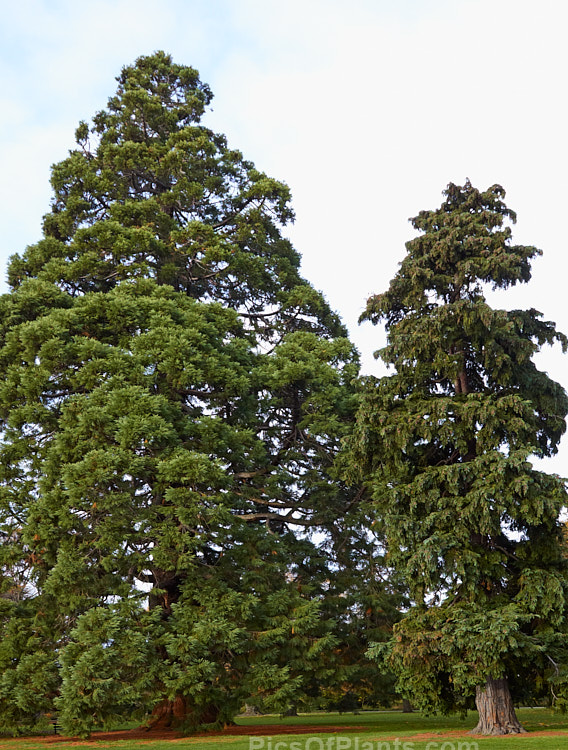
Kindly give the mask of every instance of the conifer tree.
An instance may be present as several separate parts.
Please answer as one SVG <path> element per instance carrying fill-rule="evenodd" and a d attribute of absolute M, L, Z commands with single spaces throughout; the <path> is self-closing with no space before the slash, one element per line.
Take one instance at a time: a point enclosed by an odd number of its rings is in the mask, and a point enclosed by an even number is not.
<path fill-rule="evenodd" d="M 333 621 L 321 617 L 321 600 L 337 545 L 345 546 L 350 532 L 342 519 L 356 494 L 331 476 L 331 467 L 353 412 L 357 357 L 337 317 L 299 272 L 299 257 L 281 230 L 293 218 L 288 187 L 260 172 L 200 121 L 212 95 L 195 70 L 173 63 L 168 55 L 159 52 L 123 69 L 108 107 L 76 130 L 77 147 L 52 170 L 53 202 L 44 220 L 42 239 L 11 259 L 8 273 L 10 290 L 0 301 L 0 525 L 6 541 L 0 553 L 0 571 L 17 561 L 30 585 L 23 600 L 0 599 L 0 727 L 25 727 L 55 707 L 65 731 L 83 734 L 122 715 L 151 715 L 153 725 L 223 725 L 251 698 L 280 709 L 303 696 L 310 685 L 331 678 L 322 658 L 336 642 Z M 327 547 L 312 540 L 311 530 L 318 530 Z"/>
<path fill-rule="evenodd" d="M 440 209 L 422 212 L 411 221 L 419 236 L 406 243 L 407 253 L 387 292 L 371 297 L 361 319 L 386 324 L 388 343 L 378 354 L 394 373 L 379 379 L 368 378 L 351 444 L 351 470 L 368 484 L 374 510 L 384 524 L 389 562 L 405 576 L 415 603 L 396 627 L 388 648 L 378 646 L 371 651 L 376 658 L 385 658 L 398 675 L 399 690 L 417 706 L 429 710 L 466 709 L 475 695 L 480 720 L 475 732 L 493 734 L 521 732 L 510 697 L 527 700 L 527 692 L 545 678 L 557 683 L 552 692 L 561 701 L 563 678 L 559 663 L 567 657 L 565 627 L 567 582 L 559 513 L 568 500 L 565 481 L 535 468 L 530 458 L 554 455 L 565 428 L 568 400 L 563 388 L 535 366 L 532 357 L 544 345 L 559 341 L 566 350 L 567 339 L 535 310 L 495 310 L 486 302 L 486 288 L 503 289 L 530 279 L 530 260 L 541 252 L 535 248 L 512 244 L 509 223 L 516 215 L 504 205 L 504 191 L 498 184 L 481 193 L 468 182 L 462 186 L 449 184 Z"/>

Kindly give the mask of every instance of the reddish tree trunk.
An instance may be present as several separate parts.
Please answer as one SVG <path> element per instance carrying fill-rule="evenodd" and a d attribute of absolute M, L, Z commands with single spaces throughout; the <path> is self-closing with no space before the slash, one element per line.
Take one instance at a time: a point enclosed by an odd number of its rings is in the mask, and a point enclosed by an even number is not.
<path fill-rule="evenodd" d="M 479 720 L 477 726 L 469 733 L 473 734 L 494 735 L 517 734 L 526 732 L 517 718 L 512 701 L 507 680 L 487 678 L 485 687 L 477 686 L 476 691 L 476 704 L 479 714 Z"/>
<path fill-rule="evenodd" d="M 148 731 L 178 727 L 186 722 L 190 718 L 195 720 L 195 709 L 187 704 L 186 699 L 182 696 L 176 696 L 175 700 L 164 700 L 155 706 L 147 727 Z M 209 705 L 201 709 L 195 725 L 208 724 L 213 724 L 217 721 L 220 712 L 217 706 Z"/>

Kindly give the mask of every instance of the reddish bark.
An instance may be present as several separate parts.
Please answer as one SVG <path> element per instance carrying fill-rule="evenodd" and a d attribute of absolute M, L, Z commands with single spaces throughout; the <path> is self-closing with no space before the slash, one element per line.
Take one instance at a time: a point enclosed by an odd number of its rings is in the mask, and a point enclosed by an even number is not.
<path fill-rule="evenodd" d="M 488 678 L 485 687 L 477 686 L 476 691 L 476 704 L 479 715 L 479 720 L 477 725 L 469 734 L 497 735 L 517 734 L 526 732 L 517 718 L 510 693 L 507 679 L 496 679 Z"/>
<path fill-rule="evenodd" d="M 195 707 L 189 706 L 185 698 L 178 695 L 172 700 L 165 699 L 154 707 L 147 729 L 148 731 L 169 729 L 179 727 L 191 719 L 196 725 L 214 724 L 217 720 L 219 716 L 219 707 L 212 705 L 206 706 L 200 709 L 197 718 Z"/>

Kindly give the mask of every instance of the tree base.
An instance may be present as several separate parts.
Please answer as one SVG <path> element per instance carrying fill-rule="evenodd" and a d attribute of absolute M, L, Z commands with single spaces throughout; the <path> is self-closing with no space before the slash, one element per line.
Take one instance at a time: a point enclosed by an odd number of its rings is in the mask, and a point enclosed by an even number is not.
<path fill-rule="evenodd" d="M 297 708 L 294 706 L 290 707 L 286 711 L 281 714 L 282 717 L 289 717 L 298 716 Z"/>
<path fill-rule="evenodd" d="M 215 724 L 219 719 L 220 712 L 217 706 L 212 705 L 202 707 L 197 715 L 194 707 L 188 705 L 186 699 L 182 696 L 176 696 L 175 700 L 164 700 L 155 706 L 149 721 L 145 728 L 149 732 L 156 730 L 162 730 L 183 727 L 191 724 L 197 726 Z M 226 722 L 225 726 L 235 723 L 233 722 Z"/>
<path fill-rule="evenodd" d="M 493 735 L 491 736 L 527 733 L 516 716 L 509 689 L 507 679 L 496 679 L 488 678 L 485 687 L 477 686 L 476 691 L 476 704 L 479 715 L 478 725 L 468 734 Z"/>
<path fill-rule="evenodd" d="M 256 705 L 250 704 L 245 704 L 245 709 L 242 715 L 247 717 L 256 716 L 260 716 L 264 714 Z"/>

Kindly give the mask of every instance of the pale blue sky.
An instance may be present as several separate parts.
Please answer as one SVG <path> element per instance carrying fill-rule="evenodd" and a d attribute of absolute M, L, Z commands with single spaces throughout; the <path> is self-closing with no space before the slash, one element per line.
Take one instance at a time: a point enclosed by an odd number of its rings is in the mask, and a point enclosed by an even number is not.
<path fill-rule="evenodd" d="M 49 167 L 73 147 L 73 134 L 79 119 L 89 119 L 113 92 L 120 68 L 140 55 L 164 48 L 179 62 L 195 66 L 216 95 L 206 121 L 270 175 L 286 181 L 292 189 L 297 219 L 289 234 L 303 257 L 304 272 L 342 314 L 363 356 L 367 372 L 377 368 L 369 354 L 382 343 L 380 330 L 355 325 L 367 295 L 385 289 L 404 253 L 404 243 L 411 235 L 408 217 L 439 204 L 445 184 L 469 179 L 481 189 L 499 181 L 507 190 L 507 202 L 520 216 L 513 239 L 542 248 L 545 256 L 534 264 L 533 283 L 498 299 L 506 307 L 536 307 L 568 334 L 565 282 L 568 267 L 565 224 L 568 160 L 565 94 L 568 53 L 564 37 L 568 12 L 564 0 L 387 0 L 129 0 L 22 0 L 3 4 L 0 34 L 0 165 L 0 275 L 3 279 L 7 257 L 39 239 L 41 216 L 50 208 Z M 540 364 L 568 388 L 567 359 L 554 350 L 541 357 Z M 550 467 L 567 476 L 568 443 Z"/>

